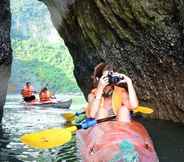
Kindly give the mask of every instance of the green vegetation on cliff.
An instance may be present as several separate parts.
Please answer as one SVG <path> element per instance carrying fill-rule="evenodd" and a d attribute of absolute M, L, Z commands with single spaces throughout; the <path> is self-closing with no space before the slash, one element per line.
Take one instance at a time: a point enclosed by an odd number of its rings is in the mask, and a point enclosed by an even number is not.
<path fill-rule="evenodd" d="M 31 1 L 27 0 L 11 0 L 12 16 L 12 29 L 11 33 L 13 53 L 14 57 L 12 69 L 12 75 L 9 83 L 17 85 L 18 92 L 26 81 L 31 81 L 37 89 L 39 89 L 46 85 L 54 91 L 57 92 L 75 92 L 79 91 L 79 89 L 74 78 L 73 73 L 73 64 L 72 59 L 62 39 L 61 39 L 51 23 L 50 17 L 46 6 L 42 3 L 35 0 Z"/>
<path fill-rule="evenodd" d="M 36 86 L 38 88 L 48 84 L 49 88 L 51 88 L 55 91 L 61 92 L 65 91 L 72 91 L 74 92 L 79 90 L 76 84 L 75 80 L 73 76 L 73 69 L 72 60 L 66 48 L 61 42 L 57 43 L 49 43 L 44 40 L 25 40 L 23 41 L 13 41 L 14 53 L 15 57 L 13 66 L 12 70 L 12 77 L 11 81 L 20 84 L 24 84 L 25 81 L 32 81 Z"/>

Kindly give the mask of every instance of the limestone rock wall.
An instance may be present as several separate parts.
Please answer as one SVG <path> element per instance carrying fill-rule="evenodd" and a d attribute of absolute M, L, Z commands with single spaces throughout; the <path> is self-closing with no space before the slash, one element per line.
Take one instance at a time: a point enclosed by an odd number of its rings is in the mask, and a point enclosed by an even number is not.
<path fill-rule="evenodd" d="M 10 74 L 12 58 L 12 54 L 10 36 L 11 19 L 10 8 L 10 4 L 9 0 L 1 0 L 0 3 L 0 121 L 1 121 L 3 114 L 3 108 L 5 101 L 7 90 L 8 81 Z"/>
<path fill-rule="evenodd" d="M 102 61 L 109 63 L 113 63 L 124 73 L 131 77 L 135 86 L 141 105 L 145 105 L 153 107 L 156 110 L 152 117 L 162 119 L 184 122 L 184 35 L 184 0 L 98 0 L 41 0 L 47 5 L 50 12 L 53 23 L 68 47 L 73 59 L 75 67 L 74 73 L 79 85 L 86 96 L 90 89 L 90 76 L 95 65 Z"/>

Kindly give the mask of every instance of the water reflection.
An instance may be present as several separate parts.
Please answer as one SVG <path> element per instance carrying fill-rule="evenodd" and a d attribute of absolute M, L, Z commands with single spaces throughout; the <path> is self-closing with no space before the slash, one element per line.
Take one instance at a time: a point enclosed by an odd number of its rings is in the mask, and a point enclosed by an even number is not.
<path fill-rule="evenodd" d="M 22 161 L 16 158 L 15 155 L 13 151 L 6 146 L 10 143 L 8 132 L 7 134 L 3 129 L 1 124 L 0 126 L 0 162 L 22 162 Z"/>

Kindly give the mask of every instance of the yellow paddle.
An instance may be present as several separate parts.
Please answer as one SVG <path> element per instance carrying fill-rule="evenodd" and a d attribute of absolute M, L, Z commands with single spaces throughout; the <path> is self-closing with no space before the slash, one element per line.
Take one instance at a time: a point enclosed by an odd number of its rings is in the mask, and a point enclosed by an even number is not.
<path fill-rule="evenodd" d="M 70 141 L 72 137 L 72 133 L 76 131 L 78 129 L 91 127 L 88 125 L 86 126 L 84 122 L 83 125 L 84 126 L 78 125 L 71 126 L 67 128 L 54 128 L 37 132 L 23 135 L 21 138 L 21 140 L 22 142 L 35 148 L 39 148 L 41 149 L 57 147 L 66 143 Z M 149 114 L 153 113 L 153 109 L 147 107 L 139 106 L 133 112 L 135 113 L 140 112 L 145 114 Z M 80 113 L 67 113 L 63 114 L 63 116 L 67 121 L 71 121 L 75 119 L 75 117 L 81 114 L 83 114 L 86 112 L 82 112 Z M 95 120 L 91 120 L 93 123 L 94 126 L 96 123 L 100 123 L 102 122 L 111 120 L 115 118 L 115 116 L 114 116 L 103 119 Z"/>
<path fill-rule="evenodd" d="M 60 128 L 54 128 L 46 130 L 45 130 L 33 133 L 27 134 L 25 134 L 20 138 L 23 143 L 31 146 L 35 148 L 41 148 L 39 149 L 47 148 L 51 148 L 59 146 L 64 144 L 71 140 L 72 136 L 71 132 L 66 129 Z"/>
<path fill-rule="evenodd" d="M 138 106 L 134 111 L 133 109 L 133 113 L 139 113 L 137 112 L 144 114 L 150 114 L 154 112 L 155 111 L 151 108 L 142 106 Z M 85 112 L 75 113 L 70 112 L 68 113 L 64 113 L 63 116 L 66 121 L 71 122 L 74 120 L 75 120 L 76 116 L 78 116 L 82 114 L 85 114 Z"/>
<path fill-rule="evenodd" d="M 133 110 L 134 113 L 138 113 L 139 112 L 143 114 L 150 114 L 154 112 L 155 111 L 151 108 L 142 106 L 138 106 L 137 108 Z"/>
<path fill-rule="evenodd" d="M 75 120 L 76 117 L 82 114 L 85 114 L 85 112 L 79 112 L 75 113 L 70 112 L 66 113 L 62 114 L 62 115 L 66 121 L 71 122 L 74 120 Z"/>
<path fill-rule="evenodd" d="M 113 117 L 109 117 L 102 119 L 97 120 L 93 119 L 87 119 L 86 121 L 79 125 L 75 125 L 67 128 L 54 128 L 37 132 L 28 134 L 25 134 L 20 138 L 23 143 L 35 148 L 44 149 L 52 148 L 60 146 L 70 141 L 72 137 L 72 132 L 74 132 L 79 129 L 83 129 L 88 128 L 102 122 L 108 121 L 113 119 L 117 116 L 111 116 Z"/>

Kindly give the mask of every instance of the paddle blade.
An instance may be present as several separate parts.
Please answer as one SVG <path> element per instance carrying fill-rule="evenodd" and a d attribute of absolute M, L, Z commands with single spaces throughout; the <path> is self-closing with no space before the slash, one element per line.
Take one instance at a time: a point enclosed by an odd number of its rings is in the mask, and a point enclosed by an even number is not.
<path fill-rule="evenodd" d="M 23 135 L 21 138 L 21 141 L 25 144 L 26 144 L 35 148 L 45 149 L 57 147 L 66 143 L 70 141 L 72 137 L 72 133 L 69 130 L 60 128 L 53 128 L 51 129 L 50 129 L 33 133 Z"/>
<path fill-rule="evenodd" d="M 63 116 L 66 121 L 71 121 L 75 120 L 75 116 L 76 117 L 74 113 L 68 112 L 70 113 L 64 113 Z"/>
<path fill-rule="evenodd" d="M 65 128 L 66 130 L 71 132 L 72 133 L 76 132 L 76 131 L 78 128 L 74 125 L 72 126 L 68 126 L 70 127 Z"/>
<path fill-rule="evenodd" d="M 154 112 L 154 110 L 148 107 L 140 106 L 139 106 L 134 110 L 132 111 L 135 113 L 139 112 L 145 114 L 150 114 Z"/>

